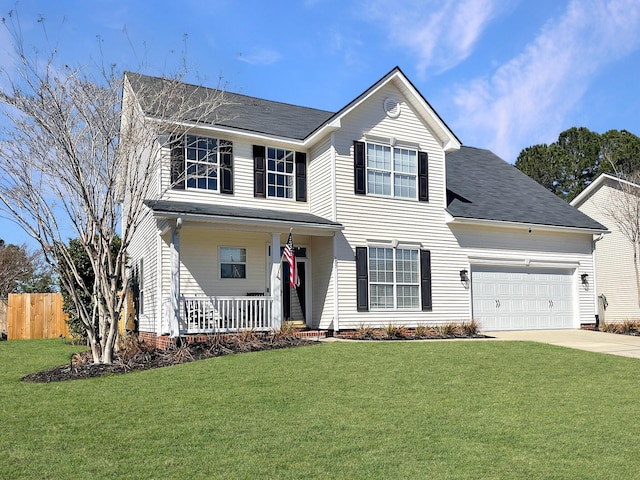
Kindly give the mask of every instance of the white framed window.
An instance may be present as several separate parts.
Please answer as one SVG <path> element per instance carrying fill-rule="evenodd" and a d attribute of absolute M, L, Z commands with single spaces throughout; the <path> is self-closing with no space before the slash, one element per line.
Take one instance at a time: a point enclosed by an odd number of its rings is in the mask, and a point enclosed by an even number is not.
<path fill-rule="evenodd" d="M 366 143 L 367 193 L 374 195 L 391 196 L 399 198 L 417 199 L 418 156 L 417 150 L 372 143 Z"/>
<path fill-rule="evenodd" d="M 219 156 L 218 139 L 195 135 L 185 135 L 185 148 L 186 188 L 203 189 L 213 191 L 219 191 L 219 181 L 218 174 L 220 162 Z"/>
<path fill-rule="evenodd" d="M 247 262 L 246 248 L 234 247 L 220 247 L 219 252 L 220 278 L 225 279 L 235 278 L 238 279 L 246 279 L 246 260 Z"/>
<path fill-rule="evenodd" d="M 420 308 L 420 273 L 419 250 L 415 248 L 368 247 L 369 285 L 369 304 L 372 309 L 412 309 L 416 310 Z"/>
<path fill-rule="evenodd" d="M 281 148 L 267 147 L 266 151 L 267 165 L 267 196 L 269 197 L 294 199 L 295 170 L 295 151 Z"/>

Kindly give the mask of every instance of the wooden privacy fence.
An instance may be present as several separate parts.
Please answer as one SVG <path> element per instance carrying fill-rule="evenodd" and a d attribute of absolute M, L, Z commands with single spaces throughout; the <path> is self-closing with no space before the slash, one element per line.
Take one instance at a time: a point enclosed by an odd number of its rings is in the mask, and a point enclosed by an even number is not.
<path fill-rule="evenodd" d="M 67 316 L 62 309 L 63 302 L 61 293 L 49 293 L 45 294 L 10 294 L 8 300 L 8 340 L 47 338 L 69 337 L 68 326 L 66 322 Z"/>

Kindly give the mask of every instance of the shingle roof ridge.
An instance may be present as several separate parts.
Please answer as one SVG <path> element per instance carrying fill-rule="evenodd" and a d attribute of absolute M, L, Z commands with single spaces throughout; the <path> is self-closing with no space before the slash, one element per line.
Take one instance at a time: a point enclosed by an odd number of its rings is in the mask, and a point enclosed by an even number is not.
<path fill-rule="evenodd" d="M 320 112 L 334 115 L 336 112 L 328 110 L 300 105 L 289 102 L 274 100 L 236 92 L 234 91 L 223 89 L 210 87 L 180 80 L 183 85 L 194 88 L 202 88 L 207 90 L 223 92 L 223 94 L 229 94 L 242 97 L 253 100 L 257 100 L 265 102 L 298 108 L 318 111 Z M 169 78 L 129 71 L 125 71 L 125 75 L 131 74 L 152 79 L 163 80 L 170 80 Z"/>

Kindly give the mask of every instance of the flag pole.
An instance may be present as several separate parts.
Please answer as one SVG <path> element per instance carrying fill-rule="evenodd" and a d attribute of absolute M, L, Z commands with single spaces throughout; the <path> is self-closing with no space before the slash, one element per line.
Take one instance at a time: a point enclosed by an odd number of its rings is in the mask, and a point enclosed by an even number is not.
<path fill-rule="evenodd" d="M 282 252 L 280 257 L 279 264 L 279 268 L 276 278 L 280 279 L 280 275 L 282 270 L 282 260 L 284 256 L 284 252 Z M 293 231 L 293 227 L 290 227 L 289 234 L 291 235 Z"/>

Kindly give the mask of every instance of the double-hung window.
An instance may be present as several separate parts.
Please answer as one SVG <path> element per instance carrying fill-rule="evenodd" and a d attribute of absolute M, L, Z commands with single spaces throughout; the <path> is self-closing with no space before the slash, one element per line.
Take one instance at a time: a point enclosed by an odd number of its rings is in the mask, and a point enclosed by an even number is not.
<path fill-rule="evenodd" d="M 359 195 L 372 195 L 415 200 L 422 202 L 429 202 L 428 155 L 427 151 L 419 151 L 409 147 L 390 144 L 354 141 L 353 155 L 354 159 L 354 194 Z"/>
<path fill-rule="evenodd" d="M 372 309 L 420 309 L 420 273 L 419 250 L 410 248 L 369 247 L 369 291 L 370 305 Z"/>
<path fill-rule="evenodd" d="M 367 192 L 370 194 L 412 199 L 417 199 L 418 158 L 415 150 L 371 143 L 367 143 L 366 157 L 367 173 Z"/>
<path fill-rule="evenodd" d="M 279 148 L 267 147 L 266 151 L 267 161 L 267 189 L 268 197 L 285 198 L 294 199 L 295 166 L 295 151 Z"/>
<path fill-rule="evenodd" d="M 233 278 L 242 279 L 246 278 L 246 265 L 247 257 L 245 248 L 231 247 L 220 247 L 220 277 L 223 279 Z"/>
<path fill-rule="evenodd" d="M 219 155 L 218 140 L 214 138 L 192 135 L 185 135 L 186 187 L 191 188 L 202 189 L 214 191 L 219 191 L 219 180 L 218 176 L 219 166 Z"/>

